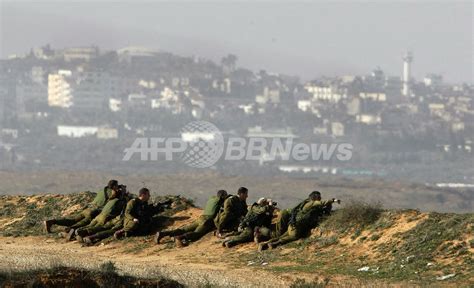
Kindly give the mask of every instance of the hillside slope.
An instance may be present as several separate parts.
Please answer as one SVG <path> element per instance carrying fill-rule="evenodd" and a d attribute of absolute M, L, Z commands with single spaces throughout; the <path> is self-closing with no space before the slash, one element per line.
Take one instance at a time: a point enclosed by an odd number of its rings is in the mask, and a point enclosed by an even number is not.
<path fill-rule="evenodd" d="M 4 272 L 33 270 L 41 268 L 64 266 L 78 268 L 95 269 L 105 262 L 112 261 L 123 274 L 145 278 L 167 277 L 189 286 L 280 287 L 302 287 L 302 282 L 313 283 L 308 287 L 338 286 L 415 286 L 428 284 L 464 287 L 474 283 L 474 214 L 456 214 L 422 213 L 412 210 L 397 211 L 393 210 L 380 211 L 373 207 L 361 205 L 349 205 L 337 211 L 323 221 L 319 227 L 313 230 L 311 237 L 274 250 L 257 252 L 254 242 L 231 249 L 223 248 L 217 238 L 209 234 L 199 241 L 185 248 L 175 248 L 173 242 L 165 238 L 162 245 L 154 245 L 152 236 L 130 238 L 122 241 L 107 239 L 94 247 L 83 247 L 77 242 L 66 243 L 55 234 L 42 235 L 40 221 L 47 217 L 70 213 L 86 204 L 93 196 L 90 192 L 65 195 L 15 196 L 0 196 L 0 270 Z M 176 227 L 188 223 L 200 215 L 201 211 L 182 198 L 174 197 L 173 209 L 166 212 L 158 218 L 163 225 Z"/>

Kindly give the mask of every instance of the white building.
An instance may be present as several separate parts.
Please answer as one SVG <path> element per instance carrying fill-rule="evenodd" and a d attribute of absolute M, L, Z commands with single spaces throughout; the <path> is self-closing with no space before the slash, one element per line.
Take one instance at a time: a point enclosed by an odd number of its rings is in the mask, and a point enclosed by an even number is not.
<path fill-rule="evenodd" d="M 213 141 L 215 138 L 216 137 L 215 132 L 182 132 L 181 135 L 182 141 L 187 142 L 196 142 L 200 140 L 201 139 L 207 141 Z"/>
<path fill-rule="evenodd" d="M 261 126 L 257 126 L 253 127 L 249 127 L 247 132 L 246 137 L 252 138 L 298 138 L 296 137 L 298 136 L 293 133 L 291 128 L 267 129 L 264 130 Z"/>
<path fill-rule="evenodd" d="M 110 102 L 109 98 L 118 98 L 131 88 L 129 81 L 122 81 L 118 77 L 112 76 L 109 73 L 100 71 L 85 71 L 80 67 L 77 71 L 63 70 L 48 75 L 48 105 L 57 107 L 66 108 L 73 107 L 74 109 L 93 110 L 99 110 L 108 107 Z"/>
<path fill-rule="evenodd" d="M 280 91 L 277 89 L 271 89 L 268 87 L 264 87 L 262 95 L 257 95 L 255 99 L 256 103 L 263 105 L 269 103 L 273 104 L 277 104 L 280 103 Z"/>
<path fill-rule="evenodd" d="M 99 127 L 97 131 L 97 138 L 100 139 L 117 139 L 118 137 L 118 130 L 114 128 L 103 127 Z"/>
<path fill-rule="evenodd" d="M 387 97 L 385 93 L 371 93 L 361 92 L 359 95 L 359 96 L 361 99 L 365 99 L 380 102 L 385 102 L 387 99 Z"/>
<path fill-rule="evenodd" d="M 72 81 L 72 72 L 69 70 L 59 70 L 57 73 L 48 75 L 48 105 L 53 107 L 70 108 L 73 104 L 73 89 L 71 81 Z"/>
<path fill-rule="evenodd" d="M 145 60 L 151 57 L 153 57 L 159 54 L 159 50 L 158 50 L 151 48 L 139 46 L 128 46 L 130 47 L 125 47 L 121 49 L 117 50 L 118 58 L 119 56 L 119 61 L 131 62 L 135 60 L 139 60 L 143 59 Z"/>
<path fill-rule="evenodd" d="M 340 122 L 332 122 L 331 125 L 332 136 L 337 137 L 341 137 L 345 135 L 344 126 L 345 125 Z"/>
<path fill-rule="evenodd" d="M 70 62 L 68 61 L 78 60 L 89 61 L 94 58 L 96 58 L 99 54 L 99 48 L 96 46 L 91 46 L 89 47 L 77 47 L 67 48 L 62 51 L 63 56 L 65 61 Z"/>
<path fill-rule="evenodd" d="M 356 115 L 356 122 L 361 123 L 363 123 L 369 125 L 373 125 L 380 124 L 381 122 L 381 118 L 379 115 L 367 114 L 358 114 L 360 115 Z"/>
<path fill-rule="evenodd" d="M 62 136 L 72 138 L 78 138 L 96 135 L 98 130 L 98 127 L 94 126 L 76 126 L 58 125 L 57 128 L 57 132 L 58 136 Z"/>
<path fill-rule="evenodd" d="M 312 105 L 312 101 L 310 100 L 298 100 L 297 105 L 298 109 L 304 112 L 306 112 L 311 109 Z"/>
<path fill-rule="evenodd" d="M 121 99 L 111 98 L 109 100 L 109 109 L 114 112 L 117 112 L 122 110 L 122 101 Z"/>
<path fill-rule="evenodd" d="M 307 83 L 304 88 L 305 88 L 307 92 L 311 93 L 313 95 L 313 99 L 321 101 L 325 101 L 332 102 L 336 103 L 343 99 L 347 98 L 347 89 L 339 87 L 332 85 L 317 84 L 311 83 Z"/>
<path fill-rule="evenodd" d="M 441 75 L 433 74 L 429 74 L 424 77 L 423 81 L 426 86 L 430 86 L 437 87 L 443 84 L 443 78 Z"/>
<path fill-rule="evenodd" d="M 313 134 L 316 135 L 328 135 L 328 127 L 326 126 L 317 126 L 313 128 Z"/>

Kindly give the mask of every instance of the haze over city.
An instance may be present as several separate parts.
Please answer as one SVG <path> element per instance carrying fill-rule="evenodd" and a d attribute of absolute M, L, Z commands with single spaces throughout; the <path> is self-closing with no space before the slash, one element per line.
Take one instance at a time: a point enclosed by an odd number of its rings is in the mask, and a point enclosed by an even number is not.
<path fill-rule="evenodd" d="M 250 3 L 245 1 L 221 3 L 149 2 L 111 3 L 107 1 L 93 2 L 86 1 L 69 3 L 34 1 L 1 1 L 1 56 L 5 58 L 12 54 L 26 53 L 31 49 L 48 43 L 56 47 L 97 45 L 105 49 L 117 49 L 132 45 L 146 46 L 186 56 L 195 56 L 218 60 L 224 55 L 231 53 L 239 56 L 239 64 L 256 71 L 263 69 L 272 72 L 299 76 L 307 80 L 324 75 L 330 76 L 350 74 L 362 74 L 378 66 L 388 73 L 401 76 L 400 59 L 405 50 L 412 50 L 416 58 L 412 74 L 419 79 L 429 73 L 441 74 L 449 82 L 472 82 L 472 10 L 472 2 L 398 2 L 366 3 L 362 2 L 270 3 L 262 2 Z"/>

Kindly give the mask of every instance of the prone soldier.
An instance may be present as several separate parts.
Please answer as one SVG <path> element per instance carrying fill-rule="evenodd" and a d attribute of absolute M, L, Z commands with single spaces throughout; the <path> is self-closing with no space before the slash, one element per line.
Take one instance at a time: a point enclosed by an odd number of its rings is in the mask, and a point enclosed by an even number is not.
<path fill-rule="evenodd" d="M 263 227 L 270 227 L 272 221 L 273 213 L 276 203 L 273 203 L 271 199 L 261 198 L 251 206 L 248 212 L 241 222 L 239 226 L 238 233 L 235 235 L 227 238 L 222 244 L 224 246 L 228 248 L 232 247 L 238 244 L 252 241 L 254 237 L 254 230 Z"/>
<path fill-rule="evenodd" d="M 307 237 L 311 230 L 316 226 L 323 215 L 330 213 L 333 203 L 340 203 L 340 200 L 334 199 L 327 201 L 321 201 L 321 193 L 318 191 L 313 191 L 308 198 L 292 209 L 288 229 L 285 233 L 280 236 L 259 244 L 258 248 L 259 252 L 268 248 L 272 249 L 280 245 L 283 245 L 301 238 Z"/>
<path fill-rule="evenodd" d="M 216 229 L 216 227 L 213 220 L 216 215 L 222 206 L 224 202 L 227 197 L 227 192 L 224 190 L 218 190 L 217 195 L 209 198 L 207 202 L 204 210 L 201 216 L 195 221 L 188 225 L 172 230 L 167 230 L 156 233 L 155 240 L 157 245 L 163 237 L 167 236 L 171 236 L 175 238 L 176 247 L 180 247 L 188 245 L 190 241 L 197 241 L 209 232 Z"/>
<path fill-rule="evenodd" d="M 51 229 L 53 225 L 66 226 L 66 233 L 71 229 L 76 229 L 88 225 L 92 220 L 95 217 L 100 213 L 107 202 L 111 197 L 113 191 L 117 191 L 119 187 L 117 180 L 109 180 L 108 185 L 98 192 L 96 196 L 92 202 L 85 209 L 75 216 L 55 219 L 48 219 L 43 222 L 44 229 L 47 233 L 51 233 Z"/>

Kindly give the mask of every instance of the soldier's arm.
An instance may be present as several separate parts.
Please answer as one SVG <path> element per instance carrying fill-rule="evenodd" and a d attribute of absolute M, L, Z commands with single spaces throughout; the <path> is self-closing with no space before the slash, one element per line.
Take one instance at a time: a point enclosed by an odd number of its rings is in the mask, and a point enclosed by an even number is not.
<path fill-rule="evenodd" d="M 132 200 L 128 201 L 125 211 L 125 217 L 131 219 L 137 219 L 137 215 L 135 215 L 135 209 L 136 202 L 133 198 Z"/>
<path fill-rule="evenodd" d="M 323 211 L 323 213 L 329 215 L 331 213 L 332 209 L 332 208 L 333 203 L 341 203 L 339 202 L 341 201 L 334 198 L 333 199 L 325 201 L 322 201 Z"/>
<path fill-rule="evenodd" d="M 168 199 L 168 200 L 160 202 L 159 202 L 155 205 L 151 205 L 149 206 L 151 210 L 153 215 L 157 214 L 164 211 L 166 209 L 170 208 L 170 207 L 173 202 L 173 200 L 172 199 Z"/>
<path fill-rule="evenodd" d="M 234 212 L 236 200 L 238 201 L 239 200 L 235 197 L 231 197 L 233 198 L 228 198 L 224 203 L 222 214 L 219 221 L 218 230 L 221 230 L 234 216 Z"/>

